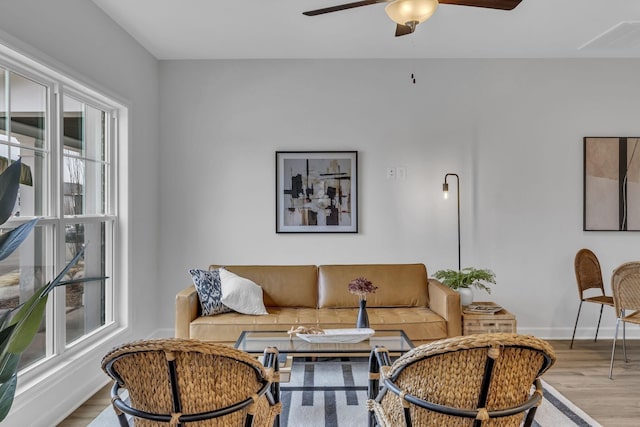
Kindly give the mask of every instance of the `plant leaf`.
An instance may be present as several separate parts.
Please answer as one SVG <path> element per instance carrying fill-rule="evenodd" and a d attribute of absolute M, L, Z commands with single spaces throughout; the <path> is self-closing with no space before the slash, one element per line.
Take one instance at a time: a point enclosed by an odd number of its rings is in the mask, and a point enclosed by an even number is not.
<path fill-rule="evenodd" d="M 97 276 L 95 277 L 86 277 L 64 281 L 60 281 L 55 285 L 56 287 L 61 286 L 66 286 L 71 284 L 86 283 L 84 282 L 100 281 L 105 280 L 109 278 L 108 276 Z"/>
<path fill-rule="evenodd" d="M 14 330 L 9 339 L 7 351 L 11 353 L 22 353 L 29 345 L 35 336 L 40 326 L 45 310 L 48 297 L 48 293 L 39 297 L 32 306 L 22 308 L 18 314 L 24 310 L 28 310 L 26 314 L 17 322 Z"/>
<path fill-rule="evenodd" d="M 10 322 L 8 323 L 11 325 L 16 325 L 26 317 L 27 317 L 29 312 L 32 311 L 37 302 L 41 297 L 49 292 L 45 292 L 48 285 L 39 289 L 24 303 L 15 309 L 15 313 Z"/>
<path fill-rule="evenodd" d="M 6 373 L 5 365 L 7 364 L 11 355 L 7 350 L 9 340 L 14 329 L 16 325 L 12 325 L 0 331 L 0 383 L 7 381 L 10 377 Z"/>
<path fill-rule="evenodd" d="M 10 380 L 13 375 L 17 373 L 18 369 L 18 363 L 20 359 L 20 354 L 8 353 L 2 360 L 0 364 L 1 367 L 0 372 L 0 384 L 4 383 Z"/>
<path fill-rule="evenodd" d="M 11 215 L 15 204 L 19 187 L 21 168 L 21 159 L 18 160 L 10 164 L 0 176 L 0 224 L 4 224 Z"/>
<path fill-rule="evenodd" d="M 21 225 L 1 235 L 0 236 L 0 262 L 13 253 L 26 238 L 34 227 L 38 220 L 38 218 L 34 218 L 28 222 Z"/>
<path fill-rule="evenodd" d="M 8 324 L 11 317 L 12 311 L 11 309 L 6 309 L 0 316 L 0 328 L 4 329 L 7 324 Z"/>
<path fill-rule="evenodd" d="M 17 382 L 17 374 L 14 374 L 9 381 L 5 382 L 0 385 L 0 422 L 5 419 L 9 412 L 11 408 L 14 398 Z"/>
<path fill-rule="evenodd" d="M 3 354 L 5 350 L 10 337 L 14 330 L 16 325 L 12 324 L 7 327 L 2 329 L 0 332 L 0 354 Z"/>
<path fill-rule="evenodd" d="M 67 273 L 79 260 L 85 252 L 86 246 L 82 245 L 81 249 L 78 252 L 74 257 L 56 277 L 47 285 L 45 293 L 49 293 L 53 288 L 59 285 L 64 277 Z"/>

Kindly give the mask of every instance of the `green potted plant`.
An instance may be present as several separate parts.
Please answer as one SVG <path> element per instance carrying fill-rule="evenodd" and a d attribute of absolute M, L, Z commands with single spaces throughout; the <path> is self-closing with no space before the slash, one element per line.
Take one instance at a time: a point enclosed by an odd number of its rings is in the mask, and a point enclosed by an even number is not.
<path fill-rule="evenodd" d="M 453 289 L 458 291 L 461 295 L 461 305 L 469 305 L 473 300 L 473 295 L 471 291 L 471 287 L 475 287 L 491 293 L 491 288 L 486 284 L 496 284 L 495 275 L 490 269 L 479 269 L 471 267 L 467 267 L 460 270 L 439 270 L 433 276 L 444 284 Z"/>
<path fill-rule="evenodd" d="M 14 308 L 6 310 L 0 310 L 0 422 L 5 419 L 8 414 L 13 402 L 17 384 L 17 376 L 20 356 L 33 340 L 39 329 L 44 314 L 49 293 L 57 286 L 63 286 L 71 284 L 103 280 L 107 277 L 89 277 L 71 280 L 63 280 L 70 269 L 80 260 L 84 253 L 85 247 L 83 246 L 68 265 L 50 282 L 38 290 L 25 302 Z M 11 216 L 17 197 L 22 169 L 21 159 L 11 164 L 0 176 L 0 225 L 4 224 Z M 0 261 L 4 260 L 19 247 L 22 242 L 26 239 L 38 220 L 37 217 L 15 228 L 0 234 Z"/>

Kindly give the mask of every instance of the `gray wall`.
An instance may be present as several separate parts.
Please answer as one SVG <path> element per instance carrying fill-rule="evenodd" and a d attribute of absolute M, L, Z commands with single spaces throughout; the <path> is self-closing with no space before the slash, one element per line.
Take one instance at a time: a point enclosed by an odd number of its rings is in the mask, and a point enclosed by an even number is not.
<path fill-rule="evenodd" d="M 443 201 L 441 187 L 445 172 L 457 172 L 461 177 L 462 231 L 462 265 L 493 268 L 498 280 L 491 295 L 476 291 L 476 300 L 495 300 L 517 315 L 519 331 L 555 338 L 570 337 L 578 302 L 572 260 L 580 247 L 590 247 L 600 256 L 606 282 L 614 266 L 638 257 L 639 233 L 582 232 L 582 137 L 587 136 L 638 136 L 640 111 L 640 60 L 247 60 L 243 61 L 161 61 L 161 223 L 160 275 L 166 290 L 160 295 L 160 306 L 170 311 L 176 291 L 189 284 L 187 268 L 221 264 L 262 263 L 268 264 L 424 262 L 431 273 L 444 268 L 457 268 L 455 184 L 451 185 L 453 199 Z M 275 150 L 357 150 L 359 154 L 360 233 L 353 235 L 291 235 L 274 233 Z M 596 307 L 584 307 L 581 336 L 591 336 L 596 322 Z M 406 180 L 387 180 L 386 167 L 406 167 Z M 612 335 L 614 320 L 612 310 L 604 315 L 602 336 Z M 167 314 L 160 326 L 170 329 L 172 318 Z M 410 74 L 416 74 L 416 85 L 411 83 Z"/>

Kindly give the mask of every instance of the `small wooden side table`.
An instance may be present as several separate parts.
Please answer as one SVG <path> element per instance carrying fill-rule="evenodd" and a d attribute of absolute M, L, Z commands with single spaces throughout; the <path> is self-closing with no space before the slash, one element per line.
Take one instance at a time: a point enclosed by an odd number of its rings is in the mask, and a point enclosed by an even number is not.
<path fill-rule="evenodd" d="M 468 335 L 482 333 L 493 333 L 498 332 L 513 333 L 517 333 L 517 324 L 515 315 L 503 308 L 503 309 L 493 314 L 488 314 L 482 313 L 478 314 L 462 313 L 463 321 L 463 335 Z M 488 302 L 475 302 L 472 304 L 490 304 L 494 305 L 494 303 Z"/>

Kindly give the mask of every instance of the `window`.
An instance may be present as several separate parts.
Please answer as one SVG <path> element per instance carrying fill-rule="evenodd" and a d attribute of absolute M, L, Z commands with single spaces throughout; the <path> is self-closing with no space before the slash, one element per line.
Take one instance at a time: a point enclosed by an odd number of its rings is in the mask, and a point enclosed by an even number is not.
<path fill-rule="evenodd" d="M 83 283 L 57 288 L 50 296 L 46 315 L 34 341 L 21 358 L 20 369 L 33 369 L 78 346 L 88 338 L 105 333 L 116 321 L 112 302 L 117 291 L 113 279 L 118 266 L 114 258 L 118 221 L 116 176 L 117 120 L 121 107 L 104 96 L 43 68 L 32 69 L 0 54 L 0 172 L 11 162 L 21 157 L 23 165 L 19 194 L 13 214 L 0 233 L 34 217 L 39 217 L 38 224 L 27 239 L 11 256 L 0 263 L 0 310 L 11 309 L 26 301 L 35 291 L 53 279 L 76 254 L 82 246 L 86 247 L 84 255 L 67 275 L 66 279 L 107 276 L 111 279 Z"/>

